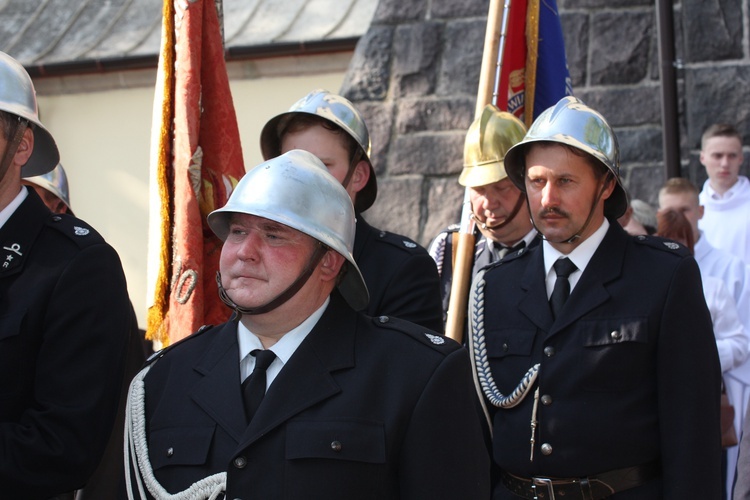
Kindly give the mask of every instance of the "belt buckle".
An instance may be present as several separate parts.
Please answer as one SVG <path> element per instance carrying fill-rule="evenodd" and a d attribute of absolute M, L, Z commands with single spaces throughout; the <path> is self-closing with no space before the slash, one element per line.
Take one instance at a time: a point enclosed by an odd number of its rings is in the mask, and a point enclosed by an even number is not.
<path fill-rule="evenodd" d="M 548 493 L 548 500 L 555 500 L 555 496 L 552 481 L 550 478 L 540 477 L 532 477 L 532 491 L 534 495 L 534 500 L 539 500 L 537 496 L 537 487 L 542 486 Z"/>

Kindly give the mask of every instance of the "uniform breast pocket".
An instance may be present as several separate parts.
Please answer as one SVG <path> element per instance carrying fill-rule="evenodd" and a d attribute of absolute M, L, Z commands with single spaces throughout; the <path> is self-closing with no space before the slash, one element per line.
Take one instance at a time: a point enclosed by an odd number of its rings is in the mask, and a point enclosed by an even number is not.
<path fill-rule="evenodd" d="M 157 471 L 170 466 L 201 466 L 206 463 L 216 426 L 197 426 L 195 427 L 176 427 L 151 430 L 149 438 L 149 453 L 153 470 Z"/>
<path fill-rule="evenodd" d="M 582 344 L 580 364 L 583 368 L 582 373 L 587 373 L 584 388 L 590 391 L 625 391 L 638 387 L 649 374 L 653 354 L 649 343 L 647 318 L 614 318 L 580 321 L 577 326 L 581 336 Z"/>
<path fill-rule="evenodd" d="M 340 499 L 362 498 L 362 492 L 373 493 L 373 499 L 382 497 L 374 493 L 387 488 L 385 479 L 386 459 L 385 429 L 382 423 L 345 420 L 295 420 L 288 424 L 285 452 L 286 462 L 286 498 L 319 498 Z"/>

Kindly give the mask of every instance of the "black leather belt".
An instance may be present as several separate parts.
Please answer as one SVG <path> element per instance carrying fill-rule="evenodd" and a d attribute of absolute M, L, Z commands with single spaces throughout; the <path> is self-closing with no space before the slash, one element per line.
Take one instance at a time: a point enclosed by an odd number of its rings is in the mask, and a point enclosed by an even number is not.
<path fill-rule="evenodd" d="M 501 479 L 504 486 L 516 495 L 523 498 L 535 500 L 601 500 L 614 494 L 643 484 L 659 476 L 661 472 L 660 462 L 653 462 L 648 464 L 610 471 L 592 476 L 577 478 L 536 477 L 528 478 L 520 477 L 504 471 L 501 472 Z"/>

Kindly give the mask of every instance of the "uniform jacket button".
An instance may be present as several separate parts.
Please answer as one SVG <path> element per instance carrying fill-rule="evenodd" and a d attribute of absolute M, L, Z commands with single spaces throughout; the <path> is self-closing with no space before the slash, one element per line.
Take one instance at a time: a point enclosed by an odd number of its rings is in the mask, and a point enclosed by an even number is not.
<path fill-rule="evenodd" d="M 552 446 L 548 443 L 545 443 L 541 445 L 541 451 L 543 455 L 548 456 L 552 454 L 553 450 Z"/>
<path fill-rule="evenodd" d="M 240 469 L 244 468 L 247 464 L 247 459 L 243 456 L 238 456 L 240 457 L 236 457 L 233 461 L 233 465 L 237 468 Z"/>
<path fill-rule="evenodd" d="M 619 340 L 622 338 L 622 334 L 619 330 L 615 330 L 611 332 L 610 335 L 613 340 Z"/>
<path fill-rule="evenodd" d="M 166 454 L 167 457 L 172 457 L 174 455 L 174 451 L 173 447 L 171 447 L 167 449 Z"/>
<path fill-rule="evenodd" d="M 340 452 L 342 449 L 342 444 L 338 441 L 332 441 L 330 447 L 331 445 L 331 449 L 335 452 Z"/>
<path fill-rule="evenodd" d="M 543 352 L 547 357 L 551 357 L 555 355 L 555 351 L 554 347 L 550 346 L 546 346 L 548 347 L 545 347 Z"/>
<path fill-rule="evenodd" d="M 541 399 L 542 404 L 548 406 L 552 404 L 552 398 L 550 395 L 546 395 L 546 394 L 542 396 Z"/>

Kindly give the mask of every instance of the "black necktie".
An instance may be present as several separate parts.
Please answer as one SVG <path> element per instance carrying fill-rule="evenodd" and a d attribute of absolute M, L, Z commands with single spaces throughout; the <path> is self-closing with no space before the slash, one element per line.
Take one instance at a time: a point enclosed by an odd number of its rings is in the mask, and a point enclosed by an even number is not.
<path fill-rule="evenodd" d="M 275 353 L 270 350 L 255 349 L 250 354 L 256 358 L 254 370 L 245 380 L 242 384 L 244 403 L 247 421 L 250 422 L 261 403 L 266 391 L 266 370 L 276 357 Z"/>
<path fill-rule="evenodd" d="M 555 261 L 553 267 L 557 276 L 549 302 L 554 317 L 556 318 L 559 314 L 570 293 L 570 283 L 568 279 L 569 275 L 577 269 L 577 268 L 568 257 Z"/>

